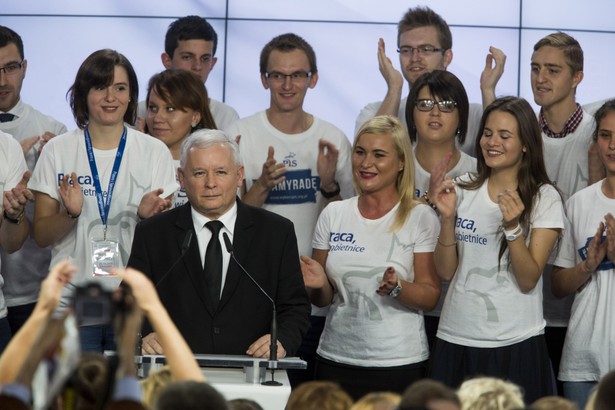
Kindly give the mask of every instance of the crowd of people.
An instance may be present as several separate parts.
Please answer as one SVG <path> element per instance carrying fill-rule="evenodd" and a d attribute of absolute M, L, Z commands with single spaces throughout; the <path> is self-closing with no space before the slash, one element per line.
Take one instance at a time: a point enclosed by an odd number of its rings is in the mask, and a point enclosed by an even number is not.
<path fill-rule="evenodd" d="M 304 100 L 318 82 L 317 54 L 306 40 L 293 32 L 275 36 L 260 52 L 260 79 L 271 100 L 266 109 L 242 119 L 232 107 L 210 98 L 204 85 L 216 62 L 217 34 L 202 16 L 181 17 L 169 25 L 161 58 L 164 70 L 149 79 L 146 100 L 139 102 L 137 74 L 124 54 L 110 49 L 95 50 L 83 61 L 67 94 L 77 128 L 72 131 L 21 100 L 20 91 L 28 68 L 20 35 L 0 25 L 0 184 L 2 188 L 0 306 L 0 405 L 5 408 L 174 408 L 260 409 L 250 398 L 228 401 L 208 383 L 193 354 L 246 355 L 274 360 L 297 355 L 307 363 L 307 369 L 287 371 L 292 389 L 287 409 L 605 409 L 612 405 L 615 363 L 610 351 L 615 324 L 610 308 L 615 252 L 615 99 L 580 105 L 574 95 L 583 78 L 583 51 L 577 40 L 563 32 L 550 33 L 535 44 L 529 76 L 538 113 L 522 97 L 496 95 L 496 87 L 505 69 L 505 51 L 491 46 L 481 78 L 482 103 L 470 103 L 463 83 L 447 69 L 453 59 L 451 30 L 441 16 L 427 7 L 410 8 L 398 23 L 399 72 L 387 54 L 382 38 L 378 44 L 378 63 L 387 88 L 383 101 L 367 104 L 358 116 L 356 133 L 351 140 L 336 126 L 305 111 Z M 165 355 L 168 366 L 138 381 L 134 355 Z M 409 96 L 402 98 L 404 80 L 410 86 Z M 51 380 L 40 389 L 41 372 Z"/>

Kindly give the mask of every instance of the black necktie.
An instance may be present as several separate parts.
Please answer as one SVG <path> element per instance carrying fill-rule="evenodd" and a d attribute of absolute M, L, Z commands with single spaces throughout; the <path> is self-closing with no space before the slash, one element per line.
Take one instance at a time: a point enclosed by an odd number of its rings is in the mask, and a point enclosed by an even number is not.
<path fill-rule="evenodd" d="M 8 122 L 12 121 L 15 117 L 15 115 L 10 113 L 0 113 L 0 121 L 1 123 Z"/>
<path fill-rule="evenodd" d="M 207 246 L 205 257 L 204 274 L 204 278 L 206 289 L 210 294 L 210 298 L 213 303 L 214 310 L 216 309 L 220 297 L 222 277 L 222 250 L 219 238 L 219 231 L 224 226 L 222 222 L 218 221 L 210 221 L 204 225 L 212 232 L 212 237 Z"/>

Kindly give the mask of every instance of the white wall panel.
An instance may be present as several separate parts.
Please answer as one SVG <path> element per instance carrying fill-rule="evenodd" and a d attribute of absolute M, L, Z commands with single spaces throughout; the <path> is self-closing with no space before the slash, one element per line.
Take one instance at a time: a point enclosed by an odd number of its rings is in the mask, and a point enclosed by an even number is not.
<path fill-rule="evenodd" d="M 258 58 L 263 45 L 276 35 L 291 31 L 305 37 L 317 53 L 320 79 L 315 89 L 309 91 L 306 100 L 307 110 L 339 126 L 352 138 L 356 116 L 365 103 L 382 99 L 386 85 L 378 70 L 376 55 L 378 37 L 384 38 L 389 56 L 398 68 L 396 23 L 409 7 L 427 3 L 450 23 L 454 39 L 454 59 L 449 69 L 463 81 L 472 102 L 480 102 L 479 80 L 489 46 L 493 45 L 504 50 L 508 57 L 506 69 L 497 90 L 498 95 L 518 94 L 532 100 L 529 78 L 529 61 L 533 45 L 537 40 L 555 29 L 567 30 L 582 43 L 585 53 L 585 77 L 577 92 L 578 101 L 585 103 L 615 96 L 615 81 L 609 69 L 615 65 L 615 54 L 609 52 L 615 42 L 615 25 L 612 21 L 615 4 L 612 0 L 589 0 L 581 6 L 571 0 L 540 0 L 536 1 L 478 0 L 465 1 L 439 0 L 418 3 L 399 0 L 374 1 L 370 0 L 178 0 L 170 1 L 130 0 L 57 0 L 52 1 L 22 0 L 3 4 L 0 10 L 0 24 L 9 26 L 21 34 L 25 42 L 28 71 L 22 94 L 25 101 L 66 123 L 71 128 L 74 124 L 65 96 L 79 66 L 86 56 L 99 48 L 115 48 L 130 59 L 139 76 L 141 100 L 150 76 L 163 68 L 160 61 L 166 28 L 178 16 L 197 14 L 207 17 L 219 34 L 218 63 L 206 83 L 210 95 L 234 106 L 242 117 L 268 107 L 269 95 L 259 80 Z"/>

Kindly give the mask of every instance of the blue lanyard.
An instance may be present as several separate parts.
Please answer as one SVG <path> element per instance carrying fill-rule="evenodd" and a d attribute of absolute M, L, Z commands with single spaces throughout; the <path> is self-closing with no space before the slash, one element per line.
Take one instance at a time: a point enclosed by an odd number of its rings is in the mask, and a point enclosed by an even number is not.
<path fill-rule="evenodd" d="M 87 153 L 95 190 L 100 217 L 104 226 L 105 238 L 106 240 L 106 235 L 107 221 L 111 203 L 112 195 L 126 144 L 127 129 L 124 127 L 123 133 L 118 147 L 108 187 L 106 202 L 103 196 L 103 192 L 101 186 L 100 177 L 97 168 L 90 135 L 87 126 L 85 129 L 85 140 Z"/>

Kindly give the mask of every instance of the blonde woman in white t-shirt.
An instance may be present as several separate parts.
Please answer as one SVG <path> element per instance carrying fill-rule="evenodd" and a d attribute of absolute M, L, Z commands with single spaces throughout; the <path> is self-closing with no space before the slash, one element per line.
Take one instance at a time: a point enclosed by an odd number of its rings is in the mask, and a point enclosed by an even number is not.
<path fill-rule="evenodd" d="M 440 290 L 433 255 L 439 224 L 434 211 L 416 199 L 414 192 L 413 158 L 410 142 L 403 125 L 395 117 L 377 116 L 364 124 L 354 141 L 352 155 L 353 182 L 358 196 L 329 204 L 319 216 L 313 240 L 313 258 L 302 257 L 302 270 L 312 303 L 318 307 L 330 306 L 317 352 L 315 375 L 318 380 L 336 380 L 355 400 L 372 391 L 395 391 L 401 393 L 412 382 L 424 376 L 429 353 L 421 311 L 432 309 L 438 300 Z"/>

